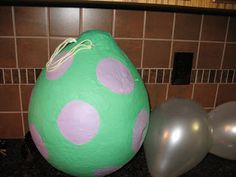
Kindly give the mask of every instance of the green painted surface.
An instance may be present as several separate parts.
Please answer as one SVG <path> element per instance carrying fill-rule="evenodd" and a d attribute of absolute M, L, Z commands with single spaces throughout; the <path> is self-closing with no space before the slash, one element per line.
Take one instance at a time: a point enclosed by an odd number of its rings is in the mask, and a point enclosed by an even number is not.
<path fill-rule="evenodd" d="M 149 105 L 147 93 L 144 85 L 136 69 L 126 55 L 122 52 L 113 39 L 110 34 L 97 30 L 93 30 L 84 33 L 78 38 L 76 43 L 67 46 L 63 51 L 67 51 L 82 40 L 89 39 L 94 43 L 91 49 L 79 51 L 75 56 L 73 63 L 63 76 L 55 80 L 47 80 L 46 75 L 46 69 L 43 70 L 37 81 L 32 94 L 29 111 L 29 124 L 34 124 L 42 138 L 48 151 L 48 162 L 58 169 L 75 176 L 92 176 L 97 169 L 116 166 L 120 167 L 127 163 L 135 154 L 132 149 L 132 133 L 138 113 L 143 109 L 149 112 Z M 64 138 L 57 125 L 57 119 L 60 112 L 66 103 L 77 99 L 82 100 L 90 104 L 96 109 L 100 116 L 100 128 L 95 138 L 83 145 L 76 145 Z M 112 58 L 117 60 L 124 64 L 129 70 L 135 82 L 134 90 L 128 94 L 117 94 L 112 92 L 98 81 L 96 75 L 96 68 L 98 63 L 105 58 Z"/>

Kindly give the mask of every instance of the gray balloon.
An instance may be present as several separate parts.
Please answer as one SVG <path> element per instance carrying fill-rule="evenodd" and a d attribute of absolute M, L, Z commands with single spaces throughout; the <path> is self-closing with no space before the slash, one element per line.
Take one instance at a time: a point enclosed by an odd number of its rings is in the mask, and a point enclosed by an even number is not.
<path fill-rule="evenodd" d="M 195 166 L 205 157 L 209 150 L 211 144 L 210 137 L 210 130 L 208 124 L 207 114 L 201 106 L 194 102 L 189 100 L 183 99 L 173 99 L 165 102 L 155 109 L 151 114 L 148 132 L 144 144 L 145 154 L 148 166 L 149 171 L 152 177 L 176 177 L 188 171 Z"/>
<path fill-rule="evenodd" d="M 229 102 L 219 106 L 215 109 L 209 113 L 209 117 L 211 128 L 212 126 L 212 134 L 213 144 L 211 150 L 210 148 L 210 152 L 216 155 L 226 159 L 232 160 L 236 160 L 236 102 Z"/>

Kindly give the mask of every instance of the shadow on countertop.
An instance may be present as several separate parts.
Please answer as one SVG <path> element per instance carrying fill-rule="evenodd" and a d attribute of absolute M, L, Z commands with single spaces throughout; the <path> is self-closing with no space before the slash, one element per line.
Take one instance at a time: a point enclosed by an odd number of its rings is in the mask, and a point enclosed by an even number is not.
<path fill-rule="evenodd" d="M 27 133 L 25 140 L 0 140 L 0 149 L 6 149 L 6 152 L 0 153 L 0 176 L 3 177 L 71 177 L 57 170 L 47 163 L 39 153 L 36 148 L 33 142 L 29 133 Z M 190 171 L 180 177 L 236 177 L 236 161 L 226 160 L 210 154 L 208 154 L 202 162 Z M 133 159 L 127 164 L 122 168 L 116 172 L 106 177 L 151 177 L 148 172 L 143 149 L 142 147 L 141 149 Z"/>

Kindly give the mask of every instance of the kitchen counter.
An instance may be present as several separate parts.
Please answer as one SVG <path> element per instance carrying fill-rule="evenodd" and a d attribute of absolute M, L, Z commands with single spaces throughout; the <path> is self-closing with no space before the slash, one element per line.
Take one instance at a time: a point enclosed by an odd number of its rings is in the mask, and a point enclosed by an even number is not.
<path fill-rule="evenodd" d="M 6 155 L 0 154 L 0 171 L 1 177 L 71 177 L 57 170 L 47 163 L 42 157 L 37 150 L 31 139 L 30 135 L 28 134 L 25 140 L 0 140 L 0 149 L 6 149 Z M 236 161 L 232 161 L 223 159 L 210 154 L 208 154 L 204 160 L 197 166 L 190 171 L 180 177 L 236 177 Z M 147 167 L 144 154 L 143 148 L 141 148 L 137 155 L 126 165 L 118 171 L 108 176 L 109 177 L 150 177 Z"/>

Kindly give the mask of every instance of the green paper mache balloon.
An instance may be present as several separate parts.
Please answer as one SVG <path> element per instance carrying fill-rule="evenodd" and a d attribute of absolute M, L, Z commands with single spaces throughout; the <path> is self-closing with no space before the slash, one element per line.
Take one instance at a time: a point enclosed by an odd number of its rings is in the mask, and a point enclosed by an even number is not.
<path fill-rule="evenodd" d="M 91 30 L 83 33 L 78 39 L 68 39 L 58 47 L 41 73 L 32 92 L 29 109 L 29 120 L 30 130 L 33 140 L 42 156 L 53 166 L 58 169 L 73 176 L 92 177 L 98 177 L 107 175 L 117 170 L 127 163 L 137 152 L 142 144 L 148 127 L 149 117 L 149 105 L 147 93 L 139 74 L 133 64 L 118 46 L 109 33 L 97 30 Z"/>

